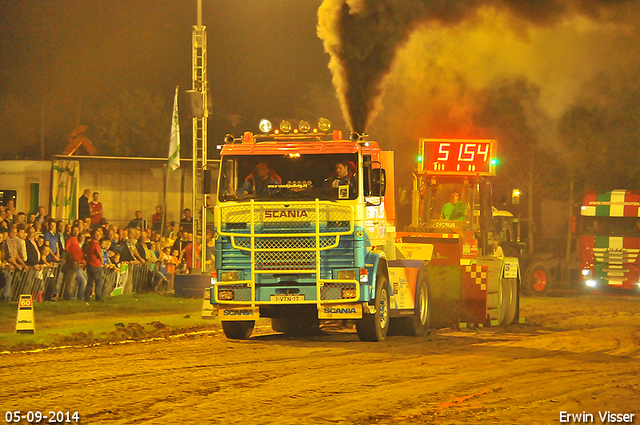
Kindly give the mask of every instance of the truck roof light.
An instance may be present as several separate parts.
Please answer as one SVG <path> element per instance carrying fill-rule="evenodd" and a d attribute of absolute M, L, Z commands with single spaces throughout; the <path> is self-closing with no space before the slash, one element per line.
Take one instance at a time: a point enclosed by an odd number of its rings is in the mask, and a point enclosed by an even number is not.
<path fill-rule="evenodd" d="M 272 123 L 268 120 L 266 118 L 262 118 L 259 123 L 259 130 L 266 134 L 270 132 L 272 128 Z"/>
<path fill-rule="evenodd" d="M 255 143 L 255 142 L 254 134 L 251 132 L 246 131 L 248 132 L 244 132 L 242 143 Z"/>
<path fill-rule="evenodd" d="M 287 133 L 290 132 L 292 127 L 290 122 L 286 120 L 282 120 L 279 125 L 280 129 L 283 133 Z"/>
<path fill-rule="evenodd" d="M 343 138 L 342 131 L 340 130 L 334 130 L 333 133 L 333 140 L 342 140 Z"/>
<path fill-rule="evenodd" d="M 318 121 L 318 126 L 317 124 L 318 129 L 322 132 L 328 132 L 331 128 L 332 125 L 330 120 L 327 119 L 323 117 L 321 117 Z"/>
<path fill-rule="evenodd" d="M 310 129 L 311 128 L 309 123 L 307 121 L 303 120 L 302 119 L 299 123 L 299 130 L 303 133 L 307 133 Z"/>

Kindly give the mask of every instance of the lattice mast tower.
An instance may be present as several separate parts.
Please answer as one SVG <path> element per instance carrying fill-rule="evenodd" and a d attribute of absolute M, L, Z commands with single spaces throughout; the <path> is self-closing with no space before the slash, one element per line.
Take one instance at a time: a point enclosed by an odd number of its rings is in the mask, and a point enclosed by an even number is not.
<path fill-rule="evenodd" d="M 201 117 L 192 118 L 193 134 L 193 151 L 192 174 L 193 178 L 192 193 L 193 239 L 194 247 L 198 239 L 197 233 L 201 232 L 201 264 L 204 269 L 206 254 L 206 234 L 204 222 L 206 221 L 205 206 L 203 189 L 204 179 L 204 172 L 207 167 L 207 121 L 209 113 L 208 108 L 207 51 L 206 27 L 202 25 L 202 0 L 197 0 L 197 25 L 193 26 L 192 37 L 192 89 L 201 94 L 203 113 Z M 194 248 L 192 258 L 192 267 L 196 269 L 197 259 L 197 252 Z"/>

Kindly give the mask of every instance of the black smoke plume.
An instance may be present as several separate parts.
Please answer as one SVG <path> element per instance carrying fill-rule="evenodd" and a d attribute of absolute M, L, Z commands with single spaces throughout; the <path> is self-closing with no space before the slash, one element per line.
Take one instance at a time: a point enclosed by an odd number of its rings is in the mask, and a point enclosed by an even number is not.
<path fill-rule="evenodd" d="M 330 55 L 329 66 L 333 75 L 333 81 L 345 119 L 352 130 L 362 132 L 366 130 L 379 111 L 386 81 L 393 65 L 398 49 L 406 43 L 414 30 L 419 26 L 431 23 L 452 26 L 474 15 L 480 7 L 489 6 L 508 10 L 516 18 L 523 19 L 535 25 L 551 25 L 567 14 L 581 14 L 598 19 L 604 7 L 635 2 L 631 0 L 439 0 L 324 0 L 318 11 L 318 35 L 323 41 L 325 49 Z M 425 58 L 414 58 L 418 61 Z"/>

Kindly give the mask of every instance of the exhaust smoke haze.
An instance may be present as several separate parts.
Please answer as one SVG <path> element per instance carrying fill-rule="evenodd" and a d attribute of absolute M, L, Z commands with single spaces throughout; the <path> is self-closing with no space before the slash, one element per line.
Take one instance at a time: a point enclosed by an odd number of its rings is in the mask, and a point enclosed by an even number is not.
<path fill-rule="evenodd" d="M 472 117 L 482 106 L 477 97 L 498 81 L 507 79 L 523 79 L 539 88 L 539 100 L 544 112 L 556 118 L 580 97 L 585 95 L 585 85 L 590 86 L 600 73 L 625 72 L 638 65 L 638 2 L 627 0 L 485 0 L 428 0 L 417 1 L 395 0 L 324 0 L 318 11 L 318 34 L 330 56 L 329 66 L 345 120 L 353 131 L 366 132 L 381 109 L 385 91 L 393 92 L 392 102 L 385 101 L 387 109 L 385 121 L 414 114 L 425 123 L 439 121 L 451 128 L 473 126 Z"/>

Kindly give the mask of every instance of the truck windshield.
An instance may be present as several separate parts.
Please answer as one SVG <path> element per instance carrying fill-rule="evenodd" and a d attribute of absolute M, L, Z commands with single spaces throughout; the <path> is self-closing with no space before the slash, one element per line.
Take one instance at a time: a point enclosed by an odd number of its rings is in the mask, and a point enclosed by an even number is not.
<path fill-rule="evenodd" d="M 423 205 L 423 219 L 430 228 L 456 228 L 469 229 L 477 227 L 477 223 L 478 215 L 472 212 L 478 211 L 477 203 L 479 199 L 476 186 L 468 183 L 453 179 L 442 178 L 427 180 L 424 190 L 421 195 L 425 195 Z"/>
<path fill-rule="evenodd" d="M 356 199 L 358 195 L 358 154 L 320 154 L 306 155 L 302 154 L 237 156 L 226 156 L 222 158 L 219 193 L 220 202 L 254 199 L 278 201 L 313 200 L 317 198 L 324 200 L 341 200 Z"/>
<path fill-rule="evenodd" d="M 628 217 L 592 216 L 582 216 L 582 234 L 593 236 L 631 236 L 636 237 L 640 236 L 640 217 Z"/>

